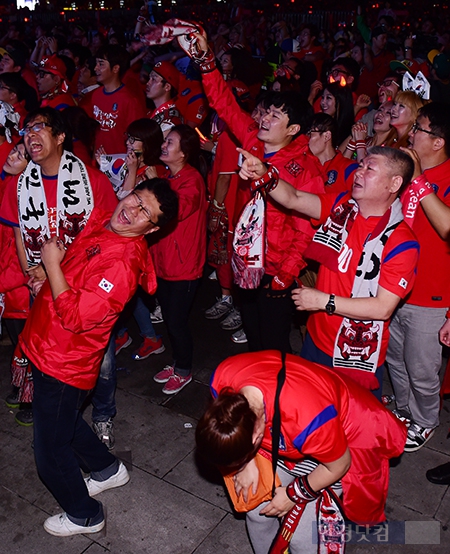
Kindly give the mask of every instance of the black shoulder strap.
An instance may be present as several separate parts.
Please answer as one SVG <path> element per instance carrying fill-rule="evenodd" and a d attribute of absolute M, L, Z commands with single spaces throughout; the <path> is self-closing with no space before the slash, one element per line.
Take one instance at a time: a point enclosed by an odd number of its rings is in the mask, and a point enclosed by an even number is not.
<path fill-rule="evenodd" d="M 273 477 L 272 496 L 274 496 L 275 490 L 275 477 L 278 458 L 278 453 L 281 423 L 280 405 L 279 404 L 280 394 L 286 378 L 286 353 L 281 351 L 281 358 L 282 366 L 277 376 L 277 386 L 274 401 L 274 412 L 272 424 L 272 461 Z"/>

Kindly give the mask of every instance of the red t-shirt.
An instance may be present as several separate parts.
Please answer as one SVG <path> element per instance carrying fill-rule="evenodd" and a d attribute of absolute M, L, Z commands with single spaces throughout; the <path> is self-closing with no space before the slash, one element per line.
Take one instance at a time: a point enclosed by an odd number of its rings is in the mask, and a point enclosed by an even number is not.
<path fill-rule="evenodd" d="M 408 304 L 433 308 L 442 308 L 450 306 L 450 288 L 449 284 L 450 274 L 450 245 L 448 241 L 442 240 L 429 221 L 420 205 L 417 209 L 412 228 L 420 245 L 420 254 L 416 280 L 412 292 L 407 301 Z M 426 170 L 424 174 L 429 182 L 433 187 L 438 198 L 446 205 L 450 207 L 450 159 L 445 162 L 433 168 Z"/>
<path fill-rule="evenodd" d="M 413 287 L 417 262 L 419 254 L 417 241 L 413 233 L 406 223 L 402 222 L 392 233 L 384 247 L 378 285 L 401 298 L 405 298 Z M 368 236 L 375 228 L 381 217 L 373 217 L 365 218 L 359 214 L 355 220 L 346 241 L 348 255 L 340 265 L 338 275 L 323 265 L 319 269 L 316 288 L 328 294 L 350 298 L 357 269 L 363 248 Z M 324 311 L 312 312 L 308 320 L 307 329 L 315 345 L 332 358 L 336 338 L 343 320 L 342 316 L 336 315 L 330 316 Z M 324 223 L 331 212 L 336 201 L 336 194 L 326 194 L 320 196 L 321 202 L 321 217 L 318 223 Z M 378 366 L 382 364 L 385 359 L 389 337 L 388 325 L 385 323 Z M 337 204 L 349 200 L 348 195 L 344 195 Z"/>
<path fill-rule="evenodd" d="M 124 133 L 131 122 L 146 116 L 146 111 L 139 102 L 136 101 L 136 97 L 122 84 L 118 89 L 109 93 L 105 91 L 103 87 L 95 90 L 92 96 L 92 103 L 90 115 L 100 123 L 100 127 L 96 134 L 95 141 L 94 150 L 96 150 L 101 146 L 103 146 L 107 154 L 123 153 L 125 146 Z"/>

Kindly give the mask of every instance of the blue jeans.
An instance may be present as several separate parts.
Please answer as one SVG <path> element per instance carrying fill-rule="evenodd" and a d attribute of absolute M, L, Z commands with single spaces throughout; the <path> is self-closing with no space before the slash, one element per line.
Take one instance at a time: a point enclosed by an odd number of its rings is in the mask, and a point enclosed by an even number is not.
<path fill-rule="evenodd" d="M 196 291 L 200 283 L 200 279 L 194 280 L 170 281 L 158 278 L 158 284 L 157 295 L 168 332 L 172 350 L 175 372 L 181 376 L 188 376 L 191 372 L 192 368 L 193 350 L 193 341 L 188 323 L 189 313 L 192 306 Z"/>
<path fill-rule="evenodd" d="M 93 410 L 92 411 L 92 418 L 93 422 L 105 422 L 116 415 L 116 409 L 115 394 L 117 382 L 115 347 L 115 333 L 113 332 L 108 343 L 101 366 L 99 375 L 92 399 Z"/>
<path fill-rule="evenodd" d="M 146 292 L 139 287 L 133 298 L 130 302 L 129 306 L 133 311 L 133 315 L 138 325 L 141 336 L 151 338 L 155 337 L 156 335 L 151 319 L 150 311 L 144 299 L 149 296 Z M 127 331 L 126 322 L 128 319 L 129 310 L 125 310 L 119 319 L 120 325 L 117 335 L 121 337 Z"/>
<path fill-rule="evenodd" d="M 83 418 L 80 410 L 89 392 L 69 385 L 43 373 L 33 365 L 34 395 L 33 404 L 34 426 L 34 453 L 38 474 L 45 485 L 68 515 L 78 519 L 93 518 L 99 514 L 100 503 L 89 496 L 80 468 L 86 472 L 101 472 L 107 468 L 117 464 L 117 460 L 97 437 Z"/>

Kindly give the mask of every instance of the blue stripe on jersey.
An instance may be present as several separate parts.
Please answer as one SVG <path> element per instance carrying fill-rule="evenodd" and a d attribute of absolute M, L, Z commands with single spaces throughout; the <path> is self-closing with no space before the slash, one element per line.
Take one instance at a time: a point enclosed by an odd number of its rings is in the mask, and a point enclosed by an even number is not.
<path fill-rule="evenodd" d="M 199 93 L 199 94 L 192 96 L 188 101 L 188 105 L 194 102 L 199 99 L 204 98 L 206 98 L 206 95 L 203 93 Z"/>
<path fill-rule="evenodd" d="M 332 212 L 336 206 L 345 195 L 349 194 L 348 191 L 344 191 L 340 193 L 339 194 L 335 200 L 331 209 Z"/>
<path fill-rule="evenodd" d="M 344 178 L 346 181 L 359 166 L 359 164 L 357 163 L 352 163 L 346 168 L 344 174 Z"/>
<path fill-rule="evenodd" d="M 299 435 L 294 439 L 293 443 L 296 448 L 300 451 L 309 436 L 318 429 L 329 421 L 337 417 L 337 412 L 335 407 L 331 404 L 319 413 Z"/>
<path fill-rule="evenodd" d="M 392 250 L 388 253 L 384 259 L 384 262 L 387 262 L 393 258 L 397 255 L 401 253 L 411 249 L 415 249 L 420 252 L 420 246 L 418 242 L 416 241 L 406 241 L 398 245 Z"/>
<path fill-rule="evenodd" d="M 449 186 L 444 193 L 444 197 L 446 197 L 450 192 L 450 186 Z"/>

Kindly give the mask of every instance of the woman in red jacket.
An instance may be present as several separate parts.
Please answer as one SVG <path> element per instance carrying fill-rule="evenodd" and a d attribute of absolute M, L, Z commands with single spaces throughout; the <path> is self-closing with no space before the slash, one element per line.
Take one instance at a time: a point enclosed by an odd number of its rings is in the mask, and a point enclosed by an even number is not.
<path fill-rule="evenodd" d="M 160 159 L 168 168 L 167 176 L 173 190 L 177 192 L 179 199 L 179 210 L 177 219 L 172 223 L 159 235 L 157 243 L 152 246 L 152 250 L 158 282 L 157 295 L 168 331 L 173 353 L 173 362 L 153 377 L 157 383 L 165 383 L 162 391 L 166 394 L 175 394 L 192 380 L 193 343 L 188 323 L 189 312 L 202 275 L 206 254 L 206 188 L 202 177 L 195 167 L 198 162 L 200 143 L 197 133 L 187 125 L 178 125 L 172 129 L 162 146 Z"/>

